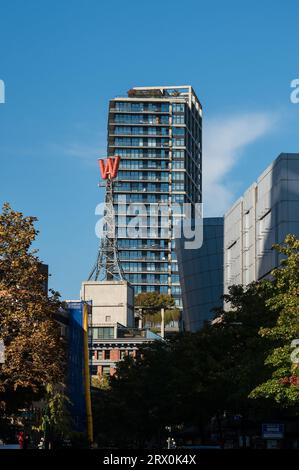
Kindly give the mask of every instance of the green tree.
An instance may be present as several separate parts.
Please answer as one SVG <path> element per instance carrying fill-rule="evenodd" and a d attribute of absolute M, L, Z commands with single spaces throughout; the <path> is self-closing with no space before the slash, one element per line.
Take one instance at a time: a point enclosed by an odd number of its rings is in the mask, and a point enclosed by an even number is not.
<path fill-rule="evenodd" d="M 41 271 L 41 263 L 31 246 L 38 233 L 34 226 L 37 219 L 33 217 L 24 217 L 22 213 L 13 211 L 7 202 L 3 207 L 3 212 L 0 216 L 0 336 L 4 340 L 6 360 L 0 371 L 0 399 L 6 404 L 6 409 L 23 407 L 45 394 L 47 385 L 62 382 L 64 377 L 65 355 L 65 349 L 55 317 L 57 312 L 61 305 L 58 292 L 50 291 L 49 298 L 45 289 L 45 276 Z"/>
<path fill-rule="evenodd" d="M 166 425 L 178 428 L 183 425 L 196 425 L 204 438 L 212 417 L 216 418 L 219 438 L 224 437 L 223 428 L 224 415 L 241 415 L 238 434 L 246 435 L 246 427 L 250 422 L 284 415 L 284 408 L 289 408 L 293 414 L 298 412 L 298 386 L 285 378 L 298 375 L 298 366 L 291 361 L 291 342 L 299 337 L 298 312 L 299 274 L 298 251 L 299 243 L 294 236 L 289 236 L 283 245 L 275 247 L 283 258 L 281 267 L 273 271 L 271 279 L 253 283 L 247 286 L 231 286 L 228 294 L 224 296 L 227 309 L 217 309 L 216 318 L 196 333 L 180 335 L 172 340 L 144 347 L 135 361 L 130 358 L 120 363 L 115 376 L 110 382 L 110 388 L 102 392 L 101 399 L 97 403 L 95 415 L 105 419 L 105 433 L 98 432 L 99 441 L 116 445 L 120 442 L 125 446 L 139 446 L 160 444 L 164 442 Z M 161 306 L 156 295 L 143 296 L 136 299 L 138 305 L 147 305 L 153 312 Z"/>
<path fill-rule="evenodd" d="M 47 449 L 58 443 L 61 444 L 62 439 L 69 436 L 71 431 L 71 418 L 69 408 L 70 401 L 66 395 L 62 387 L 55 387 L 51 384 L 47 384 L 46 389 L 44 412 L 41 418 L 41 424 L 33 426 L 33 430 L 35 430 L 43 433 L 45 441 L 45 446 Z"/>
<path fill-rule="evenodd" d="M 230 311 L 218 311 L 217 321 L 206 325 L 198 333 L 182 334 L 170 341 L 152 344 L 142 348 L 139 355 L 135 361 L 129 358 L 119 364 L 116 375 L 110 382 L 110 389 L 104 392 L 97 403 L 94 422 L 105 423 L 105 433 L 98 432 L 99 442 L 110 444 L 127 446 L 131 445 L 138 446 L 163 444 L 166 437 L 165 431 L 166 425 L 176 429 L 182 426 L 194 425 L 198 428 L 204 439 L 207 426 L 214 415 L 218 419 L 221 435 L 221 418 L 225 411 L 233 414 L 241 414 L 245 421 L 256 414 L 261 402 L 248 399 L 248 395 L 253 387 L 267 376 L 267 368 L 264 364 L 268 349 L 267 341 L 258 334 L 261 327 L 274 324 L 275 315 L 266 305 L 268 286 L 263 284 L 255 283 L 247 287 L 233 286 L 225 299 L 232 306 Z"/>
<path fill-rule="evenodd" d="M 293 235 L 288 235 L 283 244 L 274 246 L 281 258 L 281 266 L 271 272 L 272 280 L 268 282 L 270 293 L 267 303 L 270 310 L 276 314 L 277 319 L 274 325 L 270 327 L 263 327 L 260 331 L 260 336 L 264 339 L 271 343 L 265 363 L 269 366 L 269 373 L 267 379 L 254 389 L 250 396 L 254 398 L 262 397 L 268 399 L 273 400 L 284 408 L 292 408 L 294 411 L 299 412 L 299 377 L 298 364 L 292 362 L 291 356 L 292 350 L 291 344 L 293 339 L 299 339 L 299 240 Z"/>
<path fill-rule="evenodd" d="M 172 388 L 175 378 L 171 360 L 172 352 L 168 344 L 162 341 L 154 343 L 147 347 L 142 347 L 136 359 L 129 357 L 119 363 L 116 374 L 110 379 L 110 389 L 98 391 L 94 396 L 93 405 L 95 436 L 100 446 L 132 447 L 143 448 L 147 445 L 163 445 L 163 437 L 166 424 L 172 421 L 172 416 L 175 411 L 175 392 Z"/>
<path fill-rule="evenodd" d="M 218 308 L 216 320 L 207 324 L 198 332 L 194 334 L 182 335 L 175 344 L 173 361 L 177 369 L 177 404 L 181 414 L 177 416 L 186 424 L 194 424 L 201 430 L 204 437 L 206 427 L 213 415 L 218 422 L 218 427 L 221 435 L 221 420 L 224 415 L 241 415 L 243 428 L 247 421 L 257 416 L 262 410 L 261 400 L 254 402 L 247 397 L 254 386 L 267 376 L 267 369 L 264 363 L 268 348 L 264 339 L 259 336 L 261 326 L 272 325 L 275 320 L 275 316 L 266 305 L 268 291 L 267 287 L 258 283 L 254 283 L 246 287 L 240 286 L 231 286 L 225 300 L 231 308 L 228 312 Z"/>
<path fill-rule="evenodd" d="M 154 323 L 161 323 L 161 309 L 164 308 L 165 312 L 165 324 L 169 323 L 173 320 L 178 320 L 180 315 L 179 310 L 175 308 L 175 302 L 174 298 L 170 295 L 166 294 L 161 294 L 157 292 L 139 293 L 135 298 L 135 302 L 136 308 L 141 311 L 143 320 L 148 321 Z"/>

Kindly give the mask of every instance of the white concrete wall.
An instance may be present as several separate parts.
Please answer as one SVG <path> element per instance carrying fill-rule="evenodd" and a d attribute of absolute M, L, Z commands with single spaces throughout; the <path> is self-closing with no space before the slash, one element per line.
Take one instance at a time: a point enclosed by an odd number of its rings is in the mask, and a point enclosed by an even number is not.
<path fill-rule="evenodd" d="M 106 324 L 120 323 L 125 326 L 132 327 L 134 326 L 134 294 L 133 287 L 126 281 L 86 281 L 82 283 L 81 292 L 81 300 L 92 300 L 92 325 L 108 323 Z"/>
<path fill-rule="evenodd" d="M 241 225 L 242 221 L 242 212 L 243 202 L 240 198 L 227 213 L 224 220 L 224 286 L 234 284 L 238 284 L 242 282 L 241 255 L 242 233 L 242 229 Z"/>

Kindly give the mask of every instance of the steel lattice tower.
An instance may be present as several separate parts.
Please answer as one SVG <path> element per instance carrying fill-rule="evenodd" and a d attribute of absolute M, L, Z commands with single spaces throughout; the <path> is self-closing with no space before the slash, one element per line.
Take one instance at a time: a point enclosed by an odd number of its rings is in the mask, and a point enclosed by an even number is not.
<path fill-rule="evenodd" d="M 88 281 L 93 280 L 97 281 L 114 280 L 125 280 L 125 278 L 119 258 L 117 239 L 115 225 L 115 212 L 113 204 L 113 177 L 108 173 L 106 184 L 105 204 L 103 224 L 103 230 L 96 262 L 89 276 Z"/>

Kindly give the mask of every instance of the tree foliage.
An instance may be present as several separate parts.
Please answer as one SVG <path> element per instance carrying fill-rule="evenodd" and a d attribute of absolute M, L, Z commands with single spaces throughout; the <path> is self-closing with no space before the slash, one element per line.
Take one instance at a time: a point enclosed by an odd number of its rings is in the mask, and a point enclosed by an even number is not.
<path fill-rule="evenodd" d="M 148 292 L 144 293 L 139 293 L 135 298 L 135 304 L 139 307 L 148 311 L 148 313 L 155 313 L 163 308 L 166 309 L 173 307 L 175 304 L 173 297 L 167 294 L 161 294 L 157 292 Z"/>
<path fill-rule="evenodd" d="M 157 292 L 147 292 L 138 294 L 135 298 L 135 305 L 141 310 L 143 319 L 150 322 L 155 323 L 161 323 L 161 309 L 164 308 L 165 312 L 164 320 L 166 325 L 172 321 L 178 321 L 180 314 L 179 310 L 175 308 L 175 302 L 174 298 L 170 295 L 166 294 L 161 294 Z"/>
<path fill-rule="evenodd" d="M 47 448 L 52 446 L 53 442 L 61 441 L 71 433 L 71 418 L 68 406 L 70 405 L 70 401 L 64 392 L 63 388 L 59 389 L 51 384 L 47 384 L 46 389 L 44 412 L 41 417 L 41 421 L 38 426 L 33 426 L 33 430 L 42 432 L 45 437 L 45 444 Z"/>
<path fill-rule="evenodd" d="M 31 246 L 38 233 L 34 225 L 37 219 L 33 217 L 24 217 L 22 213 L 13 211 L 7 202 L 3 207 L 3 212 L 0 216 L 0 336 L 4 340 L 6 360 L 0 371 L 0 399 L 4 401 L 8 407 L 20 406 L 30 402 L 45 393 L 47 384 L 54 384 L 63 381 L 65 357 L 64 345 L 61 339 L 58 325 L 55 320 L 55 315 L 61 306 L 58 292 L 51 291 L 49 297 L 45 289 L 45 277 L 41 269 L 41 263 Z"/>
<path fill-rule="evenodd" d="M 217 309 L 217 317 L 196 333 L 183 334 L 170 341 L 160 342 L 142 348 L 136 360 L 129 358 L 119 364 L 116 374 L 110 381 L 110 387 L 103 391 L 94 402 L 94 418 L 99 445 L 112 445 L 121 442 L 123 446 L 165 445 L 165 427 L 170 426 L 174 429 L 184 426 L 196 426 L 204 436 L 212 417 L 220 418 L 228 414 L 242 417 L 242 427 L 247 422 L 283 416 L 285 407 L 290 407 L 294 416 L 298 416 L 298 386 L 294 383 L 286 383 L 285 378 L 298 372 L 298 364 L 293 365 L 290 357 L 292 340 L 299 337 L 298 316 L 299 310 L 298 297 L 299 275 L 298 251 L 299 243 L 295 237 L 289 236 L 283 245 L 274 247 L 284 258 L 280 267 L 273 271 L 271 279 L 255 282 L 247 286 L 231 286 L 224 300 L 227 306 L 225 310 Z M 138 305 L 154 300 L 156 309 L 160 307 L 156 296 L 141 296 Z"/>
<path fill-rule="evenodd" d="M 221 321 L 212 325 L 207 325 L 198 333 L 180 335 L 171 341 L 157 342 L 141 349 L 136 361 L 131 358 L 119 363 L 116 375 L 111 379 L 110 388 L 100 394 L 95 400 L 95 426 L 98 422 L 105 432 L 96 428 L 99 444 L 106 445 L 122 441 L 123 446 L 163 445 L 167 426 L 177 429 L 183 425 L 188 426 L 193 425 L 202 430 L 208 425 L 211 417 L 223 414 L 225 409 L 248 416 L 256 411 L 260 403 L 248 401 L 248 394 L 266 375 L 266 367 L 264 363 L 267 352 L 267 347 L 258 333 L 261 325 L 267 326 L 273 324 L 273 315 L 265 305 L 266 291 L 257 284 L 253 284 L 247 288 L 240 286 L 233 287 L 226 299 L 233 308 L 230 312 L 221 311 Z"/>
<path fill-rule="evenodd" d="M 270 292 L 267 302 L 268 308 L 277 315 L 276 323 L 270 327 L 263 327 L 260 331 L 260 336 L 270 342 L 270 346 L 265 363 L 270 367 L 271 372 L 266 380 L 253 390 L 251 394 L 252 398 L 262 397 L 273 400 L 287 408 L 293 408 L 299 411 L 299 377 L 298 363 L 292 361 L 292 349 L 291 345 L 292 341 L 299 338 L 299 242 L 294 235 L 288 235 L 282 245 L 274 245 L 281 257 L 281 266 L 272 271 L 272 280 L 267 282 Z"/>

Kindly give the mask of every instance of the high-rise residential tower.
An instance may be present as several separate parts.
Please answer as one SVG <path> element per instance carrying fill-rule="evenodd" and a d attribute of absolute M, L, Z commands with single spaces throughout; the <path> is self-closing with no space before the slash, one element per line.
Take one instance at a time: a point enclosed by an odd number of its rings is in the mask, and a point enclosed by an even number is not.
<path fill-rule="evenodd" d="M 194 91 L 191 86 L 175 86 L 171 87 L 136 87 L 130 90 L 127 97 L 118 97 L 111 100 L 109 106 L 108 133 L 108 156 L 120 155 L 121 160 L 114 190 L 114 204 L 119 203 L 116 215 L 116 225 L 118 241 L 119 255 L 126 278 L 135 287 L 135 293 L 156 291 L 173 295 L 177 305 L 181 307 L 181 293 L 176 255 L 174 248 L 174 241 L 164 228 L 160 216 L 157 220 L 157 226 L 154 236 L 150 232 L 139 238 L 129 237 L 126 228 L 132 217 L 118 208 L 127 206 L 132 203 L 148 205 L 163 204 L 171 209 L 171 204 L 191 203 L 192 206 L 202 201 L 202 107 Z"/>

